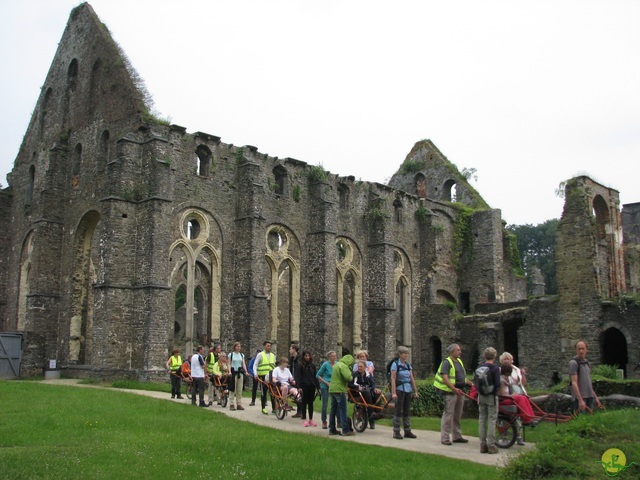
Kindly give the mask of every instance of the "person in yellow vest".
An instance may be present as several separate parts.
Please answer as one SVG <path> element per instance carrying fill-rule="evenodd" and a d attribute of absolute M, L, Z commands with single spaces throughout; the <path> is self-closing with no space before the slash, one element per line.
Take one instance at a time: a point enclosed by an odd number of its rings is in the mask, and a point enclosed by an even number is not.
<path fill-rule="evenodd" d="M 271 381 L 271 373 L 274 369 L 276 360 L 275 356 L 271 351 L 272 342 L 266 341 L 263 344 L 263 351 L 257 355 L 253 368 L 254 381 L 258 382 L 258 378 L 268 383 Z M 261 398 L 262 414 L 268 414 L 266 407 L 268 388 L 266 384 L 261 384 Z M 272 411 L 275 411 L 275 406 L 273 396 L 271 399 Z"/>
<path fill-rule="evenodd" d="M 447 349 L 448 357 L 440 364 L 434 381 L 434 385 L 442 395 L 444 399 L 444 410 L 441 422 L 441 443 L 444 445 L 452 445 L 452 443 L 466 443 L 469 441 L 462 437 L 461 425 L 460 422 L 462 416 L 464 400 L 462 389 L 467 385 L 472 386 L 472 381 L 466 378 L 466 372 L 461 357 L 461 347 L 457 344 L 451 344 Z"/>
<path fill-rule="evenodd" d="M 170 376 L 171 384 L 171 399 L 175 398 L 182 399 L 181 392 L 180 394 L 181 386 L 181 373 L 180 371 L 182 363 L 182 359 L 180 355 L 180 349 L 174 348 L 171 355 L 165 364 L 166 367 L 169 372 Z"/>

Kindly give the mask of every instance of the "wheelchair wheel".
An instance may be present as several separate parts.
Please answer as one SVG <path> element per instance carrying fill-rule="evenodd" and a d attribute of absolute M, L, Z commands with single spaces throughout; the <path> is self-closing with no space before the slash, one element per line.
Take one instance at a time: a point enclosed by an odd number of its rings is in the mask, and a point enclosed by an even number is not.
<path fill-rule="evenodd" d="M 495 438 L 496 442 L 496 446 L 500 448 L 509 448 L 515 443 L 517 435 L 517 429 L 515 423 L 504 417 L 498 417 L 496 423 Z"/>
<path fill-rule="evenodd" d="M 187 399 L 191 400 L 192 398 L 192 383 L 186 383 L 185 386 L 185 392 Z"/>
<path fill-rule="evenodd" d="M 222 408 L 226 408 L 228 401 L 229 395 L 227 390 L 227 393 L 222 393 L 224 392 L 222 389 L 219 393 L 221 401 L 221 404 Z"/>
<path fill-rule="evenodd" d="M 354 405 L 353 411 L 352 418 L 353 427 L 356 432 L 360 433 L 364 432 L 368 425 L 368 413 L 365 408 L 360 406 Z"/>
<path fill-rule="evenodd" d="M 276 418 L 279 420 L 283 420 L 287 413 L 286 405 L 287 407 L 286 401 L 279 399 L 275 398 L 275 408 Z"/>

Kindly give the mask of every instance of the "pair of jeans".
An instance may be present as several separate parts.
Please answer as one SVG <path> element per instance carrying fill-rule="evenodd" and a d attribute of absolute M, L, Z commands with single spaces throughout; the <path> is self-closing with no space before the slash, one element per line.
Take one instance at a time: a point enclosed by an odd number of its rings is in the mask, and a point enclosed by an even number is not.
<path fill-rule="evenodd" d="M 320 393 L 322 402 L 321 413 L 321 419 L 323 423 L 328 421 L 327 420 L 328 416 L 327 413 L 329 397 L 328 386 L 324 386 L 324 383 L 320 388 Z"/>
<path fill-rule="evenodd" d="M 329 428 L 330 432 L 336 432 L 336 415 L 341 425 L 343 434 L 350 432 L 351 429 L 348 423 L 347 414 L 347 402 L 346 393 L 330 393 L 331 402 L 331 406 L 329 418 Z"/>

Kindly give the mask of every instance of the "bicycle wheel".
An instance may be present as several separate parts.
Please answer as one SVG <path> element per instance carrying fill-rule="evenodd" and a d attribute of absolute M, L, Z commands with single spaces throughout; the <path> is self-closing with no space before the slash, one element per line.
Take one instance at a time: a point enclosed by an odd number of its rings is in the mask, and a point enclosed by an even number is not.
<path fill-rule="evenodd" d="M 275 401 L 275 408 L 276 418 L 280 420 L 284 419 L 287 413 L 286 405 L 286 401 L 282 399 L 276 398 Z"/>
<path fill-rule="evenodd" d="M 185 386 L 185 391 L 187 399 L 191 400 L 192 398 L 192 383 L 186 383 Z"/>
<path fill-rule="evenodd" d="M 512 423 L 508 418 L 502 417 L 498 417 L 496 424 L 495 434 L 496 446 L 500 448 L 509 448 L 515 443 L 517 435 L 517 431 L 516 427 L 515 422 Z"/>
<path fill-rule="evenodd" d="M 356 405 L 355 404 L 353 410 L 352 419 L 353 427 L 356 432 L 361 433 L 365 431 L 367 427 L 368 423 L 368 413 L 366 408 Z"/>

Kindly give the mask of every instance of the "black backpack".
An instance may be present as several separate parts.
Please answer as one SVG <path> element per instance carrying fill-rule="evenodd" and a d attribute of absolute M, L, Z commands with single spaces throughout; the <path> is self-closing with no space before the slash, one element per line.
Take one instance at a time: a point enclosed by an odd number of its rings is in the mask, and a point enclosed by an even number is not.
<path fill-rule="evenodd" d="M 475 370 L 473 379 L 473 383 L 476 389 L 480 395 L 490 395 L 494 394 L 495 387 L 494 382 L 493 375 L 489 366 L 484 365 L 479 367 Z"/>

